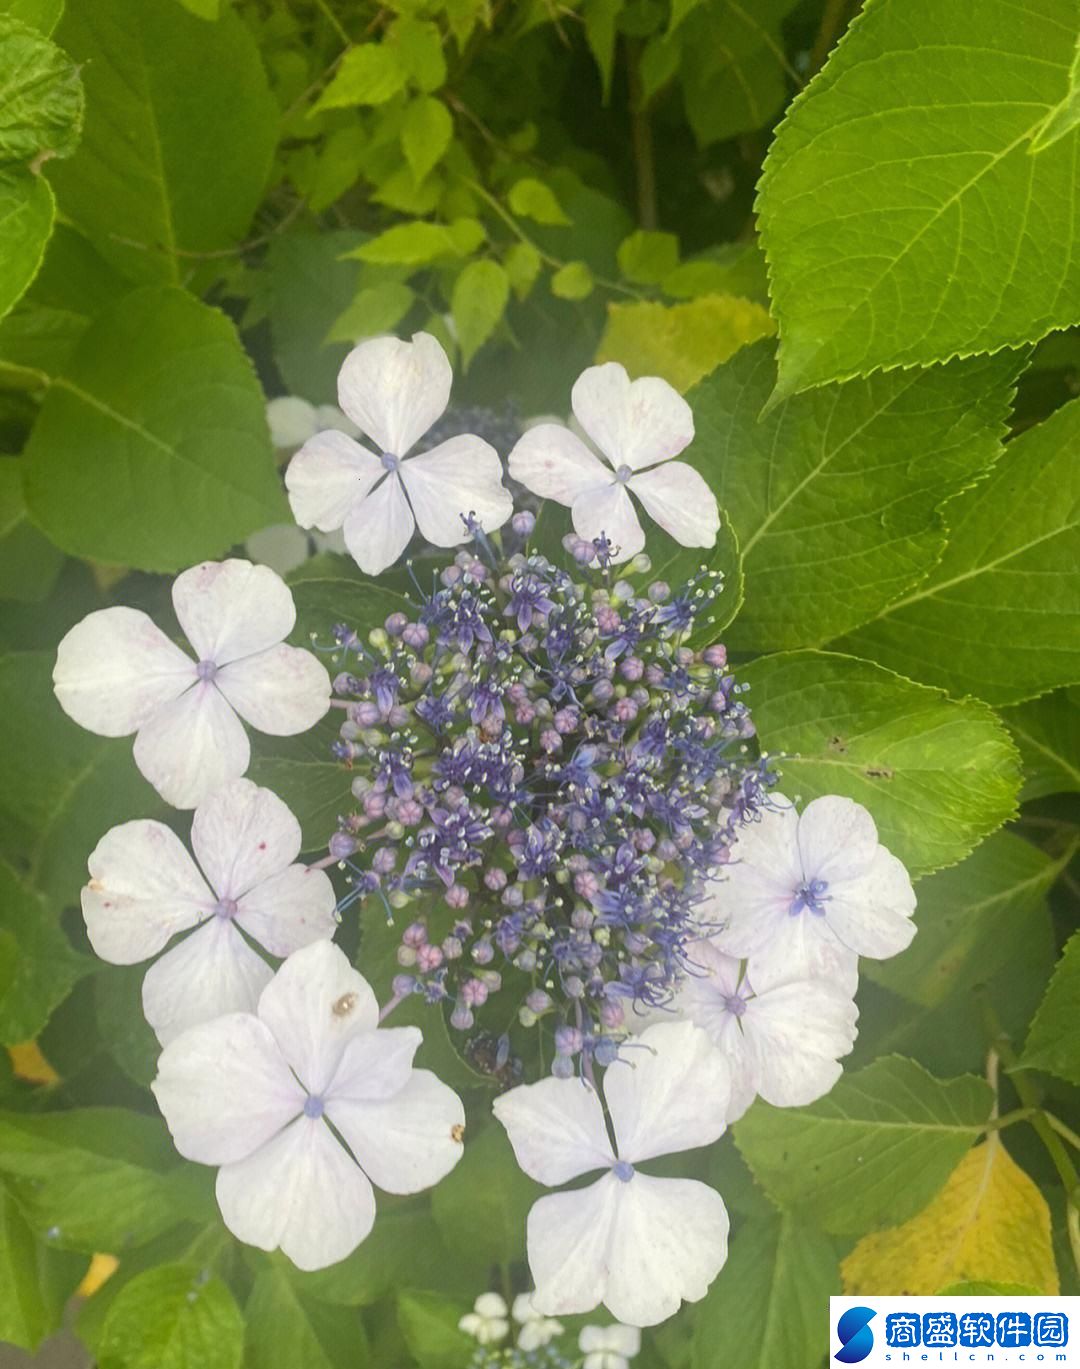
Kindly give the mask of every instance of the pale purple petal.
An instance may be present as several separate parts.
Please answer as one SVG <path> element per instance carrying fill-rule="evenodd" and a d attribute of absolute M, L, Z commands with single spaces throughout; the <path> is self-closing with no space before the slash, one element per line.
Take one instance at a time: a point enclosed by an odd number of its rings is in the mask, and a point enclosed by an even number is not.
<path fill-rule="evenodd" d="M 612 483 L 612 472 L 571 430 L 562 425 L 545 423 L 529 429 L 518 441 L 509 455 L 508 468 L 511 477 L 539 496 L 570 506 L 580 496 L 599 487 L 605 488 Z"/>
<path fill-rule="evenodd" d="M 220 667 L 279 643 L 292 631 L 296 616 L 291 590 L 272 569 L 237 558 L 219 562 L 205 562 L 180 574 L 172 585 L 172 601 L 180 625 L 200 660 Z"/>
<path fill-rule="evenodd" d="M 905 866 L 885 848 L 879 846 L 862 877 L 830 883 L 826 919 L 840 941 L 853 952 L 876 959 L 887 958 L 905 949 L 914 937 L 916 929 L 912 917 L 917 901 Z"/>
<path fill-rule="evenodd" d="M 749 1000 L 742 1022 L 745 1038 L 757 1064 L 757 1090 L 766 1101 L 778 1107 L 803 1107 L 828 1093 L 843 1071 L 838 1061 L 852 1051 L 857 1034 L 857 1007 L 841 986 L 823 981 L 811 980 L 780 985 Z"/>
<path fill-rule="evenodd" d="M 286 869 L 295 859 L 301 848 L 301 828 L 295 817 L 279 797 L 245 778 L 229 782 L 213 793 L 194 813 L 191 832 L 192 847 L 201 868 L 220 899 L 238 899 L 255 885 Z"/>
<path fill-rule="evenodd" d="M 615 1159 L 605 1125 L 601 1104 L 594 1090 L 584 1080 L 547 1078 L 532 1084 L 518 1086 L 498 1096 L 492 1104 L 494 1113 L 506 1130 L 520 1167 L 531 1177 L 548 1186 L 561 1184 L 594 1170 L 610 1166 Z"/>
<path fill-rule="evenodd" d="M 877 829 L 870 814 L 863 806 L 844 796 L 827 795 L 816 799 L 807 805 L 799 819 L 797 837 L 804 877 L 808 879 L 823 879 L 831 885 L 835 882 L 860 877 L 866 870 L 878 850 Z"/>
<path fill-rule="evenodd" d="M 546 1195 L 533 1204 L 527 1219 L 527 1254 L 534 1287 L 532 1303 L 544 1315 L 557 1316 L 589 1312 L 599 1306 L 605 1295 L 612 1248 L 612 1232 L 620 1189 L 626 1187 L 609 1172 L 588 1187 Z"/>
<path fill-rule="evenodd" d="M 298 525 L 327 532 L 341 527 L 351 509 L 368 494 L 385 472 L 380 458 L 341 432 L 323 431 L 308 439 L 289 463 L 284 477 L 291 509 Z"/>
<path fill-rule="evenodd" d="M 378 1028 L 355 1035 L 346 1042 L 334 1074 L 324 1090 L 329 1108 L 338 1106 L 338 1100 L 348 1100 L 355 1103 L 387 1099 L 400 1092 L 408 1083 L 413 1067 L 413 1058 L 422 1041 L 422 1034 L 416 1026 L 398 1028 Z"/>
<path fill-rule="evenodd" d="M 512 496 L 502 483 L 502 464 L 495 449 L 478 437 L 463 435 L 450 439 L 431 450 L 401 463 L 400 475 L 421 533 L 429 542 L 441 547 L 455 546 L 471 538 L 461 515 L 473 514 L 484 532 L 491 532 L 502 526 L 513 512 Z"/>
<path fill-rule="evenodd" d="M 273 955 L 285 957 L 317 940 L 332 937 L 337 929 L 336 895 L 330 880 L 324 871 L 296 864 L 252 888 L 239 899 L 236 920 L 243 930 Z"/>
<path fill-rule="evenodd" d="M 603 534 L 614 547 L 614 560 L 625 563 L 645 547 L 645 537 L 635 509 L 624 484 L 613 482 L 605 486 L 597 486 L 579 495 L 572 506 L 572 521 L 578 536 L 591 541 Z"/>
<path fill-rule="evenodd" d="M 688 403 L 665 381 L 656 377 L 644 377 L 631 382 L 624 368 L 613 362 L 589 368 L 579 377 L 572 390 L 572 409 L 584 430 L 616 470 L 623 465 L 639 470 L 676 456 L 692 441 L 694 434 L 693 416 Z"/>
<path fill-rule="evenodd" d="M 407 546 L 415 528 L 415 521 L 399 477 L 394 472 L 351 510 L 344 523 L 344 533 L 347 549 L 361 570 L 367 575 L 378 575 L 395 563 Z"/>
<path fill-rule="evenodd" d="M 142 988 L 143 1015 L 164 1046 L 189 1028 L 229 1013 L 254 1011 L 261 993 L 273 977 L 273 969 L 253 950 L 225 917 L 213 916 L 167 952 L 147 971 Z"/>
<path fill-rule="evenodd" d="M 179 808 L 194 808 L 225 781 L 244 775 L 250 760 L 250 747 L 244 728 L 228 702 L 212 683 L 200 682 L 175 701 L 164 706 L 139 729 L 133 750 L 137 768 L 168 803 Z"/>
<path fill-rule="evenodd" d="M 446 410 L 453 377 L 447 356 L 435 338 L 426 333 L 416 333 L 410 343 L 391 337 L 380 337 L 361 342 L 345 359 L 338 377 L 339 406 L 382 452 L 403 458 Z"/>
<path fill-rule="evenodd" d="M 719 512 L 715 496 L 703 477 L 685 462 L 671 461 L 659 467 L 636 474 L 628 482 L 628 488 L 635 494 L 654 521 L 683 546 L 708 548 L 715 544 L 720 525 Z"/>
<path fill-rule="evenodd" d="M 281 644 L 228 665 L 217 673 L 215 682 L 221 693 L 242 717 L 258 731 L 275 736 L 290 736 L 309 730 L 324 716 L 330 707 L 331 683 L 325 667 L 312 653 L 301 648 Z"/>

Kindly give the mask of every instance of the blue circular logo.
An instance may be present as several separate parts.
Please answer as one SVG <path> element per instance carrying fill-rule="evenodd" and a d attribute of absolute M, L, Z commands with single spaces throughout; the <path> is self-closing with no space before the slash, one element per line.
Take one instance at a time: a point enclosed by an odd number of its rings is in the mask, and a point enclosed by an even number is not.
<path fill-rule="evenodd" d="M 865 1359 L 873 1349 L 874 1337 L 868 1323 L 876 1314 L 875 1310 L 861 1306 L 846 1309 L 837 1322 L 837 1334 L 843 1346 L 834 1356 L 836 1360 L 846 1364 L 856 1364 Z"/>

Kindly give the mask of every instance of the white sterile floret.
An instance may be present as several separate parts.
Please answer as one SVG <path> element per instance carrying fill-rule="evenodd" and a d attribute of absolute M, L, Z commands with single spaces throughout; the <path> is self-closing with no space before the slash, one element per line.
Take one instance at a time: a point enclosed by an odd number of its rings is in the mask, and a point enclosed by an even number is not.
<path fill-rule="evenodd" d="M 463 1316 L 458 1323 L 460 1329 L 477 1340 L 483 1346 L 495 1344 L 507 1337 L 510 1327 L 506 1302 L 498 1293 L 488 1292 L 479 1296 L 475 1301 L 473 1311 Z"/>
<path fill-rule="evenodd" d="M 748 976 L 758 992 L 795 978 L 825 978 L 854 991 L 858 955 L 882 960 L 907 948 L 916 932 L 912 917 L 917 901 L 905 866 L 878 842 L 876 827 L 867 809 L 845 796 L 826 796 L 813 800 L 800 815 L 789 801 L 776 794 L 757 822 L 741 828 L 725 878 L 713 884 L 711 897 L 700 909 L 703 923 L 727 924 L 714 941 L 731 956 L 749 960 Z"/>
<path fill-rule="evenodd" d="M 322 429 L 335 429 L 356 437 L 357 429 L 337 407 L 329 404 L 316 406 L 299 397 L 286 395 L 272 399 L 266 403 L 266 415 L 273 445 L 281 450 L 296 449 Z"/>
<path fill-rule="evenodd" d="M 723 953 L 712 941 L 693 942 L 687 949 L 689 970 L 668 1009 L 675 1017 L 685 1018 L 703 1028 L 724 1054 L 732 1074 L 728 1122 L 739 1120 L 758 1094 L 775 1107 L 802 1107 L 829 1092 L 843 1071 L 839 1059 L 852 1051 L 857 1034 L 857 1007 L 843 984 L 823 979 L 796 978 L 757 993 L 738 960 Z"/>
<path fill-rule="evenodd" d="M 91 944 L 98 955 L 113 964 L 135 964 L 158 954 L 176 935 L 187 933 L 150 968 L 142 985 L 144 1015 L 164 1045 L 189 1027 L 232 1011 L 252 1011 L 274 972 L 246 938 L 281 958 L 318 939 L 332 937 L 337 926 L 334 889 L 325 872 L 294 863 L 301 846 L 301 826 L 278 796 L 244 779 L 228 782 L 195 811 L 191 831 L 192 857 L 172 830 L 156 820 L 136 820 L 109 830 L 88 859 L 90 882 L 82 891 L 82 908 Z"/>
<path fill-rule="evenodd" d="M 512 1309 L 512 1316 L 521 1326 L 516 1338 L 517 1349 L 527 1352 L 539 1349 L 563 1333 L 565 1327 L 557 1320 L 546 1316 L 535 1307 L 531 1293 L 522 1293 L 515 1298 Z"/>
<path fill-rule="evenodd" d="M 417 333 L 410 342 L 384 336 L 360 343 L 346 358 L 338 378 L 340 406 L 375 446 L 376 452 L 337 431 L 320 432 L 308 440 L 287 467 L 286 484 L 294 516 L 301 526 L 326 532 L 343 527 L 347 548 L 365 574 L 379 574 L 399 558 L 417 526 L 426 541 L 442 547 L 456 546 L 471 537 L 463 519 L 471 515 L 485 532 L 499 528 L 512 514 L 512 497 L 503 485 L 501 459 L 489 444 L 473 434 L 456 436 L 417 456 L 407 455 L 447 408 L 452 380 L 451 366 L 439 342 L 427 333 Z"/>
<path fill-rule="evenodd" d="M 510 475 L 536 494 L 569 506 L 577 535 L 590 541 L 604 534 L 615 547 L 618 562 L 629 560 L 644 548 L 645 536 L 628 491 L 632 492 L 655 521 L 683 546 L 711 547 L 720 527 L 716 498 L 701 475 L 687 463 L 673 460 L 694 438 L 694 422 L 689 405 L 665 380 L 649 376 L 631 382 L 624 367 L 614 362 L 586 369 L 572 388 L 573 415 L 606 460 L 600 460 L 570 428 L 545 422 L 529 429 L 516 444 L 507 462 Z"/>
<path fill-rule="evenodd" d="M 465 1114 L 459 1097 L 430 1072 L 413 1068 L 412 1059 L 423 1038 L 417 1027 L 378 1029 L 378 1009 L 372 989 L 335 944 L 322 940 L 290 955 L 260 996 L 256 1014 L 234 1013 L 189 1029 L 164 1048 L 152 1088 L 180 1155 L 200 1163 L 219 1167 L 215 1191 L 225 1225 L 240 1240 L 267 1251 L 280 1249 L 302 1270 L 322 1268 L 346 1258 L 370 1233 L 377 1209 L 372 1184 L 391 1193 L 412 1194 L 434 1185 L 452 1169 L 462 1155 Z"/>
<path fill-rule="evenodd" d="M 539 1198 L 527 1220 L 527 1252 L 535 1287 L 532 1299 L 537 1309 L 550 1316 L 588 1312 L 603 1303 L 617 1319 L 633 1326 L 655 1325 L 675 1313 L 681 1302 L 701 1299 L 726 1259 L 728 1216 L 720 1194 L 697 1180 L 649 1177 L 635 1168 L 641 1162 L 714 1142 L 724 1131 L 729 1099 L 727 1063 L 702 1029 L 687 1021 L 654 1025 L 624 1047 L 623 1056 L 604 1071 L 603 1090 L 616 1141 L 610 1141 L 600 1098 L 584 1080 L 552 1078 L 512 1089 L 495 1100 L 493 1110 L 506 1129 L 521 1169 L 547 1187 L 559 1186 L 598 1169 L 606 1172 L 590 1186 Z"/>
<path fill-rule="evenodd" d="M 250 760 L 250 744 L 241 718 L 260 732 L 289 736 L 309 730 L 329 710 L 331 687 L 327 671 L 312 653 L 283 643 L 295 624 L 296 613 L 291 591 L 274 571 L 244 560 L 202 563 L 178 575 L 171 590 L 175 614 L 196 655 L 194 660 L 163 633 L 144 612 L 120 606 L 94 611 L 69 631 L 59 644 L 53 676 L 55 694 L 65 712 L 87 730 L 111 738 L 135 733 L 134 756 L 137 767 L 167 802 L 179 808 L 193 808 L 225 781 L 244 775 Z"/>
<path fill-rule="evenodd" d="M 581 1369 L 630 1369 L 629 1361 L 640 1352 L 641 1334 L 638 1327 L 615 1323 L 604 1327 L 591 1325 L 584 1327 L 579 1334 L 579 1348 L 585 1355 Z"/>

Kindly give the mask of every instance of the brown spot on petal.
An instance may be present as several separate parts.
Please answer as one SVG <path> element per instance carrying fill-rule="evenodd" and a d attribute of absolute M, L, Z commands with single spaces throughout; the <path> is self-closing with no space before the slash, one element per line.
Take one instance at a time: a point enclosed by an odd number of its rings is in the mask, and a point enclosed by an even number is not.
<path fill-rule="evenodd" d="M 463 1143 L 465 1132 L 465 1126 L 462 1124 L 454 1124 L 451 1128 L 450 1134 L 452 1141 L 459 1143 Z"/>
<path fill-rule="evenodd" d="M 94 892 L 101 892 L 104 887 L 101 881 L 93 877 L 89 882 L 87 887 Z"/>
<path fill-rule="evenodd" d="M 345 1017 L 352 1011 L 356 1004 L 358 995 L 354 992 L 347 992 L 340 997 L 332 1006 L 332 1011 L 335 1016 L 341 1017 Z"/>

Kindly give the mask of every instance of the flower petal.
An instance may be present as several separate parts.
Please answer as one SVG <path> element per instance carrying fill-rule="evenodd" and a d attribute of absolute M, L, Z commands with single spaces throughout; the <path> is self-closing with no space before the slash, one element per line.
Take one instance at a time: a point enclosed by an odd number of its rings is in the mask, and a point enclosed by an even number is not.
<path fill-rule="evenodd" d="M 618 562 L 628 561 L 645 547 L 645 538 L 636 511 L 624 485 L 617 481 L 605 486 L 596 486 L 577 497 L 572 506 L 572 521 L 577 535 L 590 541 L 604 534 L 615 548 L 614 559 Z"/>
<path fill-rule="evenodd" d="M 191 832 L 192 848 L 204 873 L 220 899 L 238 899 L 254 886 L 287 868 L 299 853 L 301 845 L 301 826 L 283 801 L 270 791 L 259 787 L 249 780 L 241 778 L 230 781 L 214 792 L 194 813 Z"/>
<path fill-rule="evenodd" d="M 502 483 L 502 464 L 494 448 L 478 437 L 462 435 L 450 439 L 429 451 L 402 462 L 400 475 L 422 536 L 435 545 L 448 548 L 470 539 L 462 515 L 474 514 L 484 532 L 491 532 L 503 525 L 513 512 L 512 496 Z"/>
<path fill-rule="evenodd" d="M 798 980 L 823 979 L 836 984 L 848 994 L 853 996 L 858 982 L 858 958 L 855 952 L 844 946 L 832 929 L 828 919 L 804 911 L 795 916 L 785 915 L 775 923 L 772 935 L 763 939 L 748 957 L 747 977 L 756 992 L 762 992 L 777 985 Z M 722 948 L 728 949 L 728 933 L 722 933 L 715 939 Z"/>
<path fill-rule="evenodd" d="M 527 1219 L 527 1255 L 535 1289 L 532 1296 L 534 1306 L 545 1315 L 556 1316 L 588 1312 L 599 1306 L 606 1292 L 618 1190 L 626 1187 L 609 1172 L 596 1182 L 582 1189 L 546 1195 L 533 1204 Z"/>
<path fill-rule="evenodd" d="M 716 1191 L 697 1180 L 658 1178 L 636 1173 L 618 1195 L 611 1235 L 610 1262 L 604 1301 L 611 1314 L 624 1323 L 639 1326 L 653 1326 L 672 1316 L 682 1303 L 701 1300 L 726 1261 L 729 1221 L 724 1202 Z"/>
<path fill-rule="evenodd" d="M 678 542 L 686 547 L 711 547 L 715 544 L 720 525 L 719 511 L 715 496 L 703 477 L 692 467 L 682 461 L 670 461 L 662 466 L 638 473 L 629 480 L 628 486 L 639 499 L 654 521 Z"/>
<path fill-rule="evenodd" d="M 583 1328 L 579 1334 L 578 1343 L 579 1349 L 587 1353 L 592 1352 L 609 1351 L 631 1359 L 641 1351 L 641 1335 L 640 1328 L 615 1323 L 604 1327 L 591 1325 Z"/>
<path fill-rule="evenodd" d="M 259 999 L 258 1016 L 271 1030 L 290 1066 L 310 1093 L 322 1095 L 335 1072 L 349 1038 L 375 1029 L 378 1022 L 378 1006 L 368 982 L 352 967 L 344 953 L 330 941 L 320 940 L 294 953 L 286 960 Z"/>
<path fill-rule="evenodd" d="M 572 391 L 572 408 L 583 429 L 616 468 L 624 464 L 636 471 L 678 455 L 694 438 L 694 426 L 691 408 L 670 384 L 658 377 L 644 377 L 631 382 L 622 365 L 612 362 L 586 369 L 577 380 Z"/>
<path fill-rule="evenodd" d="M 844 796 L 828 795 L 813 800 L 800 815 L 797 832 L 802 869 L 806 879 L 823 879 L 831 885 L 838 881 L 861 877 L 873 859 L 878 848 L 877 829 L 870 814 L 862 805 Z"/>
<path fill-rule="evenodd" d="M 279 643 L 292 631 L 296 617 L 292 594 L 285 582 L 272 569 L 237 558 L 219 562 L 204 562 L 180 574 L 173 583 L 172 600 L 179 623 L 200 660 L 213 662 L 220 667 Z"/>
<path fill-rule="evenodd" d="M 213 908 L 214 898 L 180 839 L 164 823 L 139 819 L 113 828 L 102 837 L 87 862 L 91 880 L 82 891 L 82 908 L 90 942 L 97 955 L 113 964 L 135 964 L 159 952 L 176 933 L 196 925 Z"/>
<path fill-rule="evenodd" d="M 452 381 L 451 367 L 443 348 L 432 335 L 420 332 L 409 343 L 392 337 L 380 337 L 361 342 L 347 357 L 338 376 L 339 406 L 382 451 L 402 458 L 441 416 L 448 404 Z"/>
<path fill-rule="evenodd" d="M 323 431 L 308 439 L 288 464 L 285 480 L 290 506 L 297 523 L 302 527 L 328 532 L 341 527 L 350 510 L 369 493 L 376 482 L 385 472 L 378 457 L 343 433 L 334 431 Z"/>
<path fill-rule="evenodd" d="M 395 562 L 406 548 L 415 528 L 415 521 L 399 477 L 393 473 L 351 510 L 344 523 L 344 533 L 347 549 L 361 570 L 368 575 L 379 575 Z"/>
<path fill-rule="evenodd" d="M 600 1102 L 593 1088 L 581 1080 L 547 1078 L 533 1084 L 518 1086 L 498 1096 L 493 1103 L 494 1114 L 506 1130 L 520 1167 L 531 1177 L 548 1186 L 556 1186 L 597 1169 L 610 1167 L 615 1158 L 608 1135 Z"/>
<path fill-rule="evenodd" d="M 746 1040 L 756 1062 L 757 1090 L 770 1104 L 780 1107 L 802 1107 L 829 1092 L 843 1071 L 839 1059 L 852 1051 L 857 1034 L 857 1008 L 852 998 L 840 986 L 820 981 L 800 981 L 778 986 L 749 1000 L 742 1022 Z"/>
<path fill-rule="evenodd" d="M 305 1098 L 267 1027 L 249 1013 L 235 1013 L 191 1028 L 165 1047 L 159 1059 L 157 1075 L 151 1086 L 180 1155 L 205 1164 L 225 1164 L 251 1155 L 302 1110 Z"/>
<path fill-rule="evenodd" d="M 905 866 L 885 848 L 879 846 L 865 873 L 859 878 L 830 884 L 829 900 L 826 905 L 826 919 L 840 941 L 854 953 L 878 959 L 887 958 L 905 949 L 914 937 L 916 929 L 912 917 L 917 901 Z"/>
<path fill-rule="evenodd" d="M 382 1028 L 356 1035 L 347 1041 L 334 1074 L 324 1091 L 328 1100 L 345 1099 L 354 1102 L 388 1099 L 402 1090 L 408 1082 L 413 1069 L 413 1058 L 422 1041 L 422 1035 L 418 1027 L 410 1026 L 401 1028 Z"/>
<path fill-rule="evenodd" d="M 218 672 L 215 682 L 222 694 L 243 718 L 259 731 L 276 736 L 290 736 L 311 729 L 330 708 L 331 683 L 325 667 L 310 651 L 282 644 L 229 664 Z"/>
<path fill-rule="evenodd" d="M 313 1271 L 336 1263 L 351 1253 L 369 1235 L 375 1219 L 375 1200 L 371 1185 L 322 1120 L 300 1117 L 251 1156 L 223 1167 L 217 1177 L 216 1196 L 226 1227 L 241 1240 L 268 1252 L 280 1248 L 299 1269 Z"/>
<path fill-rule="evenodd" d="M 145 613 L 124 606 L 94 611 L 68 631 L 59 644 L 53 676 L 55 694 L 63 710 L 81 726 L 98 735 L 116 737 L 133 733 L 164 705 L 178 698 L 196 680 L 196 664 L 166 637 Z"/>
<path fill-rule="evenodd" d="M 194 808 L 225 781 L 244 775 L 250 760 L 250 747 L 244 728 L 227 701 L 212 683 L 200 682 L 171 704 L 167 704 L 142 726 L 134 743 L 134 758 L 138 769 L 168 803 L 179 808 Z"/>
<path fill-rule="evenodd" d="M 189 1028 L 232 1012 L 254 1012 L 261 993 L 273 977 L 272 968 L 253 951 L 226 918 L 212 917 L 153 964 L 143 980 L 142 1001 L 144 1016 L 164 1046 Z"/>
<path fill-rule="evenodd" d="M 428 1070 L 414 1070 L 403 1088 L 388 1099 L 355 1101 L 338 1093 L 335 1087 L 327 1101 L 327 1114 L 351 1149 L 361 1167 L 376 1186 L 390 1193 L 413 1194 L 437 1184 L 457 1163 L 463 1153 L 465 1110 L 457 1095 Z"/>
<path fill-rule="evenodd" d="M 336 896 L 331 881 L 323 871 L 296 864 L 258 885 L 240 898 L 236 920 L 243 930 L 274 956 L 285 957 L 319 939 L 333 937 L 337 927 Z"/>
<path fill-rule="evenodd" d="M 508 470 L 511 477 L 539 496 L 570 506 L 579 496 L 600 486 L 606 487 L 612 480 L 612 472 L 571 430 L 560 424 L 541 424 L 526 431 L 513 448 L 508 459 Z"/>
<path fill-rule="evenodd" d="M 281 395 L 267 401 L 265 410 L 272 443 L 275 447 L 283 449 L 296 448 L 314 434 L 318 426 L 318 421 L 315 407 L 306 400 L 297 396 Z"/>
<path fill-rule="evenodd" d="M 724 1132 L 731 1084 L 725 1059 L 703 1029 L 690 1022 L 669 1022 L 652 1025 L 625 1048 L 622 1056 L 604 1072 L 604 1094 L 614 1129 L 619 1159 L 634 1163 L 712 1143 Z"/>

